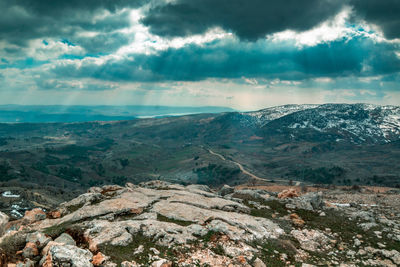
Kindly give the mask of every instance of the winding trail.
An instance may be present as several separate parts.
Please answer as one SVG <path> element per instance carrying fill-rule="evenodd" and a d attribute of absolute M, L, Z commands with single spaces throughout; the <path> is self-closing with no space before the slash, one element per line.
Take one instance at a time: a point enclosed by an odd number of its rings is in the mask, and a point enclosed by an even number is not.
<path fill-rule="evenodd" d="M 216 156 L 220 158 L 221 160 L 225 161 L 229 161 L 238 166 L 241 172 L 247 175 L 256 180 L 259 180 L 268 182 L 272 182 L 271 179 L 268 179 L 262 178 L 246 170 L 241 163 L 231 160 L 227 159 L 222 155 L 216 152 L 215 152 L 208 148 L 203 148 L 205 149 L 211 154 Z M 275 181 L 284 182 L 288 182 L 288 180 L 278 179 L 272 179 Z M 299 181 L 294 181 L 296 186 L 298 186 L 302 183 Z"/>

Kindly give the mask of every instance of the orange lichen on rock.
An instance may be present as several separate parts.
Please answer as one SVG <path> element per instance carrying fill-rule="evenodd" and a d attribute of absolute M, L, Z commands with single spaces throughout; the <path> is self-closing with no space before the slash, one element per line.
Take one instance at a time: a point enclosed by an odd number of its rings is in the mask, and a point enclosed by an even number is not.
<path fill-rule="evenodd" d="M 97 253 L 97 254 L 93 256 L 92 263 L 95 266 L 99 266 L 105 262 L 106 260 L 105 256 L 100 252 Z"/>
<path fill-rule="evenodd" d="M 304 220 L 299 217 L 296 213 L 292 213 L 291 215 L 290 213 L 290 218 L 293 224 L 296 226 L 300 227 L 304 226 L 305 222 Z"/>
<path fill-rule="evenodd" d="M 300 196 L 298 192 L 294 189 L 291 188 L 291 189 L 284 190 L 278 194 L 278 198 L 281 199 L 291 198 L 298 197 Z"/>
<path fill-rule="evenodd" d="M 36 208 L 29 211 L 26 211 L 23 220 L 26 222 L 31 223 L 42 220 L 46 219 L 46 215 L 44 211 L 43 210 L 39 208 Z"/>

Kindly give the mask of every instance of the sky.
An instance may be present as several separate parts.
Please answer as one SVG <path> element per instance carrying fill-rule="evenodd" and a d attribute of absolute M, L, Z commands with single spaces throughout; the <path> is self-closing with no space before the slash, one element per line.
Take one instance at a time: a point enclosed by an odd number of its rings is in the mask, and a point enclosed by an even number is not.
<path fill-rule="evenodd" d="M 226 106 L 241 110 L 252 110 L 284 104 L 321 103 L 370 103 L 386 105 L 400 105 L 400 0 L 161 0 L 0 0 L 0 104 L 27 104 L 44 105 L 53 104 L 76 105 L 149 105 L 188 106 Z"/>

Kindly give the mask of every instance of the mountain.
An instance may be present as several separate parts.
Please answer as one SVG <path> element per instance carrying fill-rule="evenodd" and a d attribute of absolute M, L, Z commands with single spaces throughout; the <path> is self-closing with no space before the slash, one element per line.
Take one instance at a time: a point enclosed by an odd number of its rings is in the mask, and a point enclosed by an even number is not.
<path fill-rule="evenodd" d="M 289 105 L 265 109 L 254 112 L 231 112 L 194 114 L 190 115 L 103 122 L 47 123 L 22 123 L 0 124 L 0 209 L 17 218 L 27 209 L 33 208 L 38 204 L 51 207 L 80 194 L 91 186 L 110 184 L 123 185 L 127 182 L 138 183 L 156 179 L 182 184 L 205 184 L 214 188 L 226 184 L 234 185 L 245 184 L 292 183 L 300 185 L 322 184 L 329 185 L 374 185 L 400 187 L 400 160 L 399 107 L 361 104 L 326 104 L 322 105 Z"/>
<path fill-rule="evenodd" d="M 285 134 L 291 138 L 300 138 L 307 132 L 315 132 L 316 135 L 320 134 L 334 141 L 349 141 L 355 143 L 386 143 L 400 140 L 400 107 L 392 106 L 380 106 L 368 104 L 326 104 L 322 105 L 288 105 L 260 110 L 255 112 L 241 113 L 243 124 L 247 127 L 254 127 L 263 128 L 266 134 Z"/>

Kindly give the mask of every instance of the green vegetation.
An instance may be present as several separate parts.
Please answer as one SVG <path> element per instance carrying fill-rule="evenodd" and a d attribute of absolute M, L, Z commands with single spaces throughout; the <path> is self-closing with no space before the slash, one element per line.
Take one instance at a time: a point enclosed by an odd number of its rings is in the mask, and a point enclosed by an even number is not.
<path fill-rule="evenodd" d="M 171 218 L 164 216 L 160 214 L 157 214 L 157 220 L 160 221 L 172 223 L 183 226 L 188 226 L 192 224 L 193 224 L 193 222 L 181 220 Z"/>
<path fill-rule="evenodd" d="M 4 253 L 8 258 L 7 259 L 11 261 L 9 262 L 14 262 L 17 258 L 16 252 L 21 250 L 25 247 L 26 241 L 26 237 L 24 233 L 23 232 L 19 232 L 15 234 L 14 235 L 5 237 L 0 244 L 0 252 Z"/>
<path fill-rule="evenodd" d="M 115 176 L 111 178 L 111 182 L 112 184 L 116 184 L 122 186 L 123 186 L 127 183 L 128 179 L 127 177 L 123 176 Z"/>
<path fill-rule="evenodd" d="M 165 258 L 173 261 L 176 255 L 173 250 L 163 246 L 157 244 L 149 237 L 147 237 L 140 233 L 135 234 L 133 237 L 133 241 L 126 246 L 114 246 L 110 244 L 104 244 L 99 246 L 99 250 L 106 255 L 110 256 L 112 261 L 120 265 L 122 261 L 131 261 L 133 260 L 140 264 L 148 264 L 149 260 L 149 256 L 153 254 L 149 248 L 156 248 L 160 253 L 160 258 Z M 143 246 L 143 252 L 134 254 L 135 250 L 141 245 Z"/>
<path fill-rule="evenodd" d="M 82 178 L 82 169 L 69 166 L 67 167 L 61 167 L 58 171 L 58 176 L 69 181 L 76 182 Z"/>
<path fill-rule="evenodd" d="M 213 164 L 210 163 L 207 167 L 199 168 L 194 170 L 198 177 L 197 183 L 199 184 L 203 184 L 215 186 L 221 184 L 229 183 L 230 182 L 234 180 L 236 180 L 240 177 L 238 177 L 241 172 L 239 168 L 237 167 L 230 167 L 221 165 Z"/>
<path fill-rule="evenodd" d="M 7 139 L 8 138 L 0 138 L 0 146 L 4 146 L 8 144 Z"/>
<path fill-rule="evenodd" d="M 34 169 L 41 172 L 48 174 L 49 173 L 49 169 L 48 169 L 46 164 L 42 162 L 38 161 L 40 162 L 37 162 L 31 166 L 32 168 L 33 169 Z"/>
<path fill-rule="evenodd" d="M 43 232 L 45 234 L 49 236 L 54 239 L 63 233 L 72 228 L 75 227 L 77 227 L 73 225 L 77 222 L 64 222 L 66 223 L 57 224 L 44 229 Z"/>
<path fill-rule="evenodd" d="M 72 213 L 81 208 L 85 205 L 83 204 L 78 204 L 76 205 L 72 205 L 67 207 L 67 211 L 70 213 Z"/>
<path fill-rule="evenodd" d="M 7 181 L 13 179 L 13 176 L 7 173 L 12 169 L 11 166 L 6 162 L 2 162 L 4 163 L 0 164 L 0 181 Z"/>
<path fill-rule="evenodd" d="M 321 167 L 316 169 L 308 168 L 297 170 L 292 171 L 289 175 L 296 177 L 298 179 L 303 179 L 303 177 L 305 181 L 309 181 L 314 183 L 331 184 L 335 181 L 333 180 L 340 178 L 344 176 L 346 172 L 343 168 L 336 166 L 335 166 L 331 168 Z"/>
<path fill-rule="evenodd" d="M 111 148 L 115 143 L 113 139 L 107 138 L 105 139 L 101 142 L 95 145 L 96 147 L 97 148 L 103 151 L 105 151 Z"/>
<path fill-rule="evenodd" d="M 283 253 L 287 255 L 287 259 L 291 261 L 291 262 L 295 262 L 296 248 L 300 247 L 299 243 L 295 240 L 284 236 L 277 239 L 259 240 L 253 241 L 250 245 L 254 247 L 261 247 L 260 251 L 255 255 L 264 262 L 270 264 L 267 266 L 277 266 L 275 267 L 283 266 L 287 266 L 285 262 L 280 259 L 280 255 Z M 299 264 L 294 266 L 301 266 Z"/>
<path fill-rule="evenodd" d="M 122 167 L 124 168 L 128 166 L 129 164 L 129 159 L 119 159 L 119 161 Z"/>

